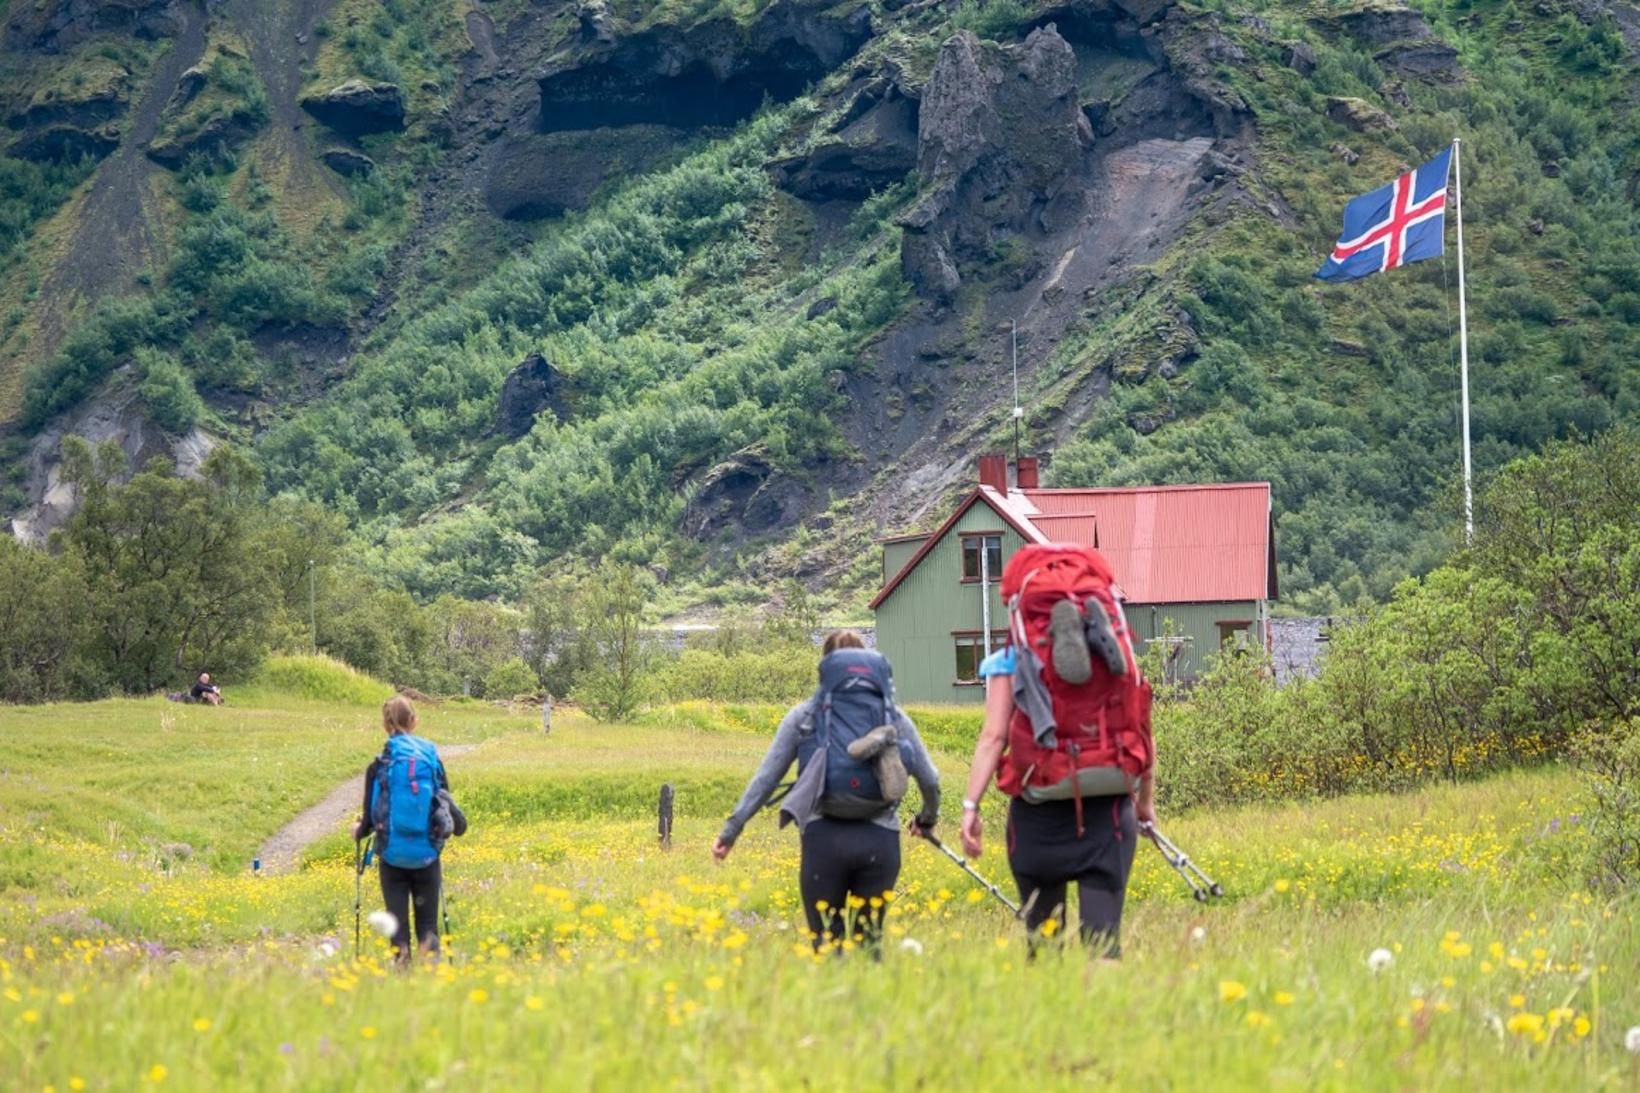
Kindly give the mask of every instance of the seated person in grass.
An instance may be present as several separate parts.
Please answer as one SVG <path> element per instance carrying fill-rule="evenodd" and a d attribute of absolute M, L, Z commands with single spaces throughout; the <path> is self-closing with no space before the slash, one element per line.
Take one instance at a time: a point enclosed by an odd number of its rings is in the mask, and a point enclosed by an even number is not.
<path fill-rule="evenodd" d="M 189 697 L 196 702 L 201 702 L 218 707 L 224 703 L 219 687 L 212 682 L 210 674 L 202 671 L 189 691 Z"/>

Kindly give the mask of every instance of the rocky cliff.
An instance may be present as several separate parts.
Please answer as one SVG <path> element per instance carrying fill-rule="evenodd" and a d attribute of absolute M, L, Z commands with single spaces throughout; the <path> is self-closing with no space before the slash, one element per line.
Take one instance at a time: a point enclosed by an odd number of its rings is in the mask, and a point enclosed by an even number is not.
<path fill-rule="evenodd" d="M 972 455 L 1010 436 L 1014 350 L 1028 399 L 1028 443 L 1045 452 L 1098 449 L 1110 472 L 1152 436 L 1166 442 L 1224 383 L 1224 352 L 1365 342 L 1317 317 L 1321 299 L 1291 274 L 1325 241 L 1342 196 L 1369 187 L 1429 148 L 1436 123 L 1474 97 L 1455 45 L 1426 15 L 1394 3 L 1223 15 L 1164 0 L 789 1 L 706 8 L 596 0 L 287 0 L 48 0 L 7 5 L 0 32 L 5 155 L 59 187 L 32 205 L 4 261 L 20 272 L 0 294 L 0 395 L 15 459 L 8 496 L 21 534 L 41 536 L 65 511 L 51 471 L 63 432 L 88 431 L 145 459 L 231 437 L 262 452 L 274 481 L 333 503 L 375 539 L 418 558 L 474 520 L 539 565 L 567 547 L 548 518 L 551 489 L 518 484 L 555 460 L 594 460 L 624 530 L 607 532 L 762 574 L 845 574 L 859 568 L 860 536 L 919 523 L 968 478 Z M 1633 6 L 1582 0 L 1540 18 L 1564 20 L 1602 81 L 1632 70 Z M 756 367 L 785 378 L 765 391 L 739 363 L 757 332 L 788 345 Z M 1596 137 L 1569 134 L 1545 163 L 1583 163 Z M 650 404 L 670 406 L 671 432 L 628 421 Z M 1246 282 L 1250 246 L 1284 257 Z M 332 461 L 321 488 L 301 481 L 301 462 Z M 823 546 L 784 546 L 797 528 L 827 531 Z M 1269 379 L 1233 382 L 1245 406 Z M 1414 508 L 1430 497 L 1424 481 L 1401 502 Z"/>

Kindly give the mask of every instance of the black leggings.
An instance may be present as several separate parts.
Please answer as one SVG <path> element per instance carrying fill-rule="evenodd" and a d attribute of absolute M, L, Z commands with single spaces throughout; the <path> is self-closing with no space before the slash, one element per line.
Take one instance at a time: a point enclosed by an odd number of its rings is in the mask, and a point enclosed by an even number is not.
<path fill-rule="evenodd" d="M 441 881 L 441 863 L 435 860 L 431 865 L 418 869 L 403 869 L 381 862 L 380 867 L 380 882 L 386 909 L 395 916 L 397 926 L 392 942 L 401 961 L 410 958 L 409 937 L 411 904 L 415 909 L 415 930 L 419 947 L 431 953 L 439 952 L 439 925 L 438 921 Z"/>
<path fill-rule="evenodd" d="M 1033 805 L 1015 798 L 1010 807 L 1008 825 L 1008 857 L 1022 900 L 1030 905 L 1025 917 L 1028 930 L 1034 935 L 1051 916 L 1061 931 L 1065 925 L 1068 882 L 1076 881 L 1082 940 L 1103 948 L 1110 957 L 1120 956 L 1119 933 L 1127 883 L 1135 855 L 1137 828 L 1131 796 L 1087 798 L 1082 801 L 1083 835 L 1077 836 L 1075 801 L 1054 801 Z"/>
<path fill-rule="evenodd" d="M 868 820 L 843 820 L 820 818 L 807 823 L 801 838 L 800 890 L 808 925 L 816 951 L 829 932 L 829 941 L 840 942 L 852 923 L 852 938 L 875 949 L 880 945 L 881 931 L 888 904 L 882 897 L 894 889 L 902 863 L 899 833 Z M 864 901 L 864 906 L 850 908 L 849 897 Z M 823 912 L 818 905 L 822 901 L 827 905 Z"/>

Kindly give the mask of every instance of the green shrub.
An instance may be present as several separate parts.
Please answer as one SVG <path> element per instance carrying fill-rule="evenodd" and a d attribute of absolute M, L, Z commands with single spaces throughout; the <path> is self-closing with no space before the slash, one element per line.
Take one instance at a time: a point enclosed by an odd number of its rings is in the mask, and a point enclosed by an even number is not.
<path fill-rule="evenodd" d="M 267 659 L 253 680 L 252 687 L 259 690 L 297 696 L 313 700 L 363 706 L 379 706 L 395 693 L 392 687 L 357 670 L 344 662 L 323 654 L 274 656 Z"/>
<path fill-rule="evenodd" d="M 745 650 L 727 654 L 701 649 L 686 649 L 657 665 L 650 679 L 651 694 L 656 701 L 675 703 L 693 699 L 726 702 L 794 703 L 814 691 L 816 654 L 811 645 L 792 645 L 765 651 Z"/>
<path fill-rule="evenodd" d="M 139 349 L 135 358 L 144 373 L 138 390 L 153 419 L 162 427 L 176 434 L 187 434 L 204 413 L 204 404 L 194 387 L 192 380 L 179 362 L 168 353 L 150 349 Z"/>
<path fill-rule="evenodd" d="M 505 700 L 514 696 L 536 692 L 539 682 L 535 674 L 521 658 L 514 657 L 493 668 L 483 680 L 484 696 L 492 700 Z"/>
<path fill-rule="evenodd" d="M 1640 883 L 1640 718 L 1631 718 L 1603 730 L 1586 734 L 1579 739 L 1573 752 L 1586 777 L 1588 805 L 1580 818 L 1590 834 L 1588 869 L 1590 883 L 1599 888 L 1613 888 Z"/>

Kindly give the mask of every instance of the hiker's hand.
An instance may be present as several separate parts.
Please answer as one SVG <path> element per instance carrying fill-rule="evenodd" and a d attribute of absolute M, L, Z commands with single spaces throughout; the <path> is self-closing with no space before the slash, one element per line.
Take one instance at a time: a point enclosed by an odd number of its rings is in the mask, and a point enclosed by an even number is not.
<path fill-rule="evenodd" d="M 965 854 L 971 858 L 977 858 L 981 856 L 982 850 L 982 827 L 978 809 L 965 811 L 961 827 L 961 840 Z"/>
<path fill-rule="evenodd" d="M 923 821 L 919 818 L 914 817 L 907 822 L 907 832 L 915 838 L 926 838 L 931 835 L 938 820 Z"/>
<path fill-rule="evenodd" d="M 1154 825 L 1156 817 L 1154 799 L 1142 793 L 1135 801 L 1135 813 L 1136 821 L 1141 825 L 1149 824 Z"/>
<path fill-rule="evenodd" d="M 712 850 L 713 858 L 720 863 L 725 860 L 730 853 L 733 847 L 732 843 L 725 842 L 722 838 L 718 838 L 714 843 Z"/>
<path fill-rule="evenodd" d="M 358 820 L 353 827 L 353 839 L 356 843 L 364 838 L 367 830 L 364 820 Z"/>

